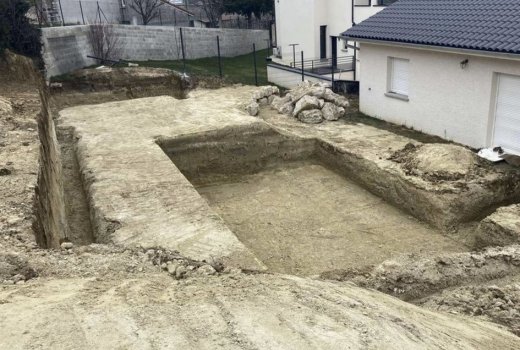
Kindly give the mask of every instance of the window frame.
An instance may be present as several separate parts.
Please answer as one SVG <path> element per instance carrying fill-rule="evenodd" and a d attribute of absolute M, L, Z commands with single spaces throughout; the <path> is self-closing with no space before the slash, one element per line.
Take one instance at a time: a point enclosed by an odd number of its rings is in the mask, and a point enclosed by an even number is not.
<path fill-rule="evenodd" d="M 410 88 L 410 59 L 399 57 L 388 56 L 387 69 L 388 67 L 387 82 L 387 87 L 385 95 L 391 97 L 407 101 L 409 100 Z M 395 62 L 402 62 L 406 63 L 406 67 L 407 71 L 406 91 L 397 89 L 394 88 L 395 80 L 394 82 L 395 74 Z"/>

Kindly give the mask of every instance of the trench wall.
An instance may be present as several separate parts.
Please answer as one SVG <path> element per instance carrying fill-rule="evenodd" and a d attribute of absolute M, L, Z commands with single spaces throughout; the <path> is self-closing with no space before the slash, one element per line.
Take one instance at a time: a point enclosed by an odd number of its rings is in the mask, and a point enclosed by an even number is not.
<path fill-rule="evenodd" d="M 182 59 L 182 53 L 179 27 L 140 26 L 110 24 L 119 53 L 114 59 L 120 59 L 140 61 L 153 60 L 177 60 Z M 93 59 L 87 58 L 87 55 L 92 55 L 89 39 L 90 25 L 75 25 L 77 26 L 54 27 L 42 29 L 43 55 L 48 78 L 98 63 Z M 223 29 L 182 27 L 182 31 L 186 58 L 193 59 L 217 56 L 217 37 L 219 35 L 221 56 L 230 57 L 251 53 L 255 43 L 257 49 L 266 49 L 269 32 L 264 30 Z"/>
<path fill-rule="evenodd" d="M 69 236 L 65 208 L 62 174 L 62 166 L 60 148 L 56 135 L 55 126 L 49 106 L 49 94 L 43 78 L 29 59 L 15 54 L 7 53 L 7 62 L 13 74 L 13 79 L 21 79 L 32 82 L 39 90 L 41 101 L 41 110 L 37 117 L 38 130 L 40 143 L 39 156 L 39 172 L 33 205 L 35 217 L 33 223 L 33 228 L 37 242 L 40 246 L 50 248 L 59 246 L 61 242 Z"/>

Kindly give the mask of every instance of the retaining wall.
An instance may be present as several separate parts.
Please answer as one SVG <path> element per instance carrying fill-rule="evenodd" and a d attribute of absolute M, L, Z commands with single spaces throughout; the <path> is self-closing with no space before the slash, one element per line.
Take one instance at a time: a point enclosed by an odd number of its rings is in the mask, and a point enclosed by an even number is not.
<path fill-rule="evenodd" d="M 120 56 L 113 58 L 138 61 L 151 60 L 176 60 L 182 58 L 182 53 L 179 27 L 134 26 L 128 25 L 110 25 L 119 46 Z M 90 25 L 80 25 L 78 26 L 55 27 L 42 29 L 43 50 L 47 78 L 91 65 L 96 64 L 95 60 L 85 57 L 93 54 L 88 38 Z M 222 29 L 198 28 L 182 27 L 186 59 L 193 59 L 207 57 L 213 57 L 217 55 L 217 46 L 216 37 L 220 37 L 221 56 L 231 57 L 252 52 L 253 44 L 259 49 L 266 49 L 269 36 L 269 32 L 264 30 Z"/>

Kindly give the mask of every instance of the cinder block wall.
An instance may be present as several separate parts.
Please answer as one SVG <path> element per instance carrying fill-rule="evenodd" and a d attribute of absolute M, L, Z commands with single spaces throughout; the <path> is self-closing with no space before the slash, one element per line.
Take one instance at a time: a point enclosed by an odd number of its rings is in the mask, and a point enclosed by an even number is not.
<path fill-rule="evenodd" d="M 113 58 L 138 61 L 149 60 L 176 60 L 182 58 L 180 27 L 137 26 L 125 25 L 111 25 L 121 51 L 120 56 Z M 54 27 L 42 29 L 43 53 L 47 78 L 69 72 L 76 69 L 95 64 L 95 60 L 85 57 L 93 53 L 88 39 L 89 25 L 79 26 Z M 217 36 L 220 37 L 221 56 L 231 57 L 252 52 L 254 43 L 258 49 L 266 49 L 270 33 L 265 30 L 219 29 L 182 27 L 186 59 L 193 59 L 207 57 L 213 57 L 217 55 Z"/>

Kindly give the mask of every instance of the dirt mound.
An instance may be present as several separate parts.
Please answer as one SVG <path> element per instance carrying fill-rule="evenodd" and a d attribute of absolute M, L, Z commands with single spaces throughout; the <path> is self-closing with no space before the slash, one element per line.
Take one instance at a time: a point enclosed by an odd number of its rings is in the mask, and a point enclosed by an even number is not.
<path fill-rule="evenodd" d="M 473 316 L 483 316 L 496 323 L 505 325 L 514 333 L 520 336 L 520 284 L 500 286 L 495 285 L 481 286 L 474 286 L 464 287 L 446 291 L 418 303 L 421 306 L 434 310 L 453 313 L 458 313 Z"/>
<path fill-rule="evenodd" d="M 36 271 L 30 266 L 26 259 L 18 255 L 13 253 L 9 254 L 1 253 L 0 256 L 0 280 L 5 284 L 11 284 L 24 282 L 28 280 L 37 276 Z"/>
<path fill-rule="evenodd" d="M 406 145 L 404 149 L 398 151 L 393 154 L 390 159 L 400 163 L 409 175 L 414 175 L 433 180 L 457 180 L 465 177 L 475 171 L 479 164 L 477 157 L 473 152 L 464 147 L 452 144 L 439 144 L 434 143 L 430 144 L 424 144 L 417 146 L 413 144 Z"/>
<path fill-rule="evenodd" d="M 157 348 L 202 349 L 344 349 L 413 349 L 516 349 L 518 344 L 517 337 L 492 325 L 452 315 L 444 315 L 421 309 L 384 295 L 352 286 L 286 276 L 229 274 L 225 276 L 212 276 L 176 281 L 166 275 L 155 275 L 131 279 L 80 279 L 44 281 L 23 286 L 7 286 L 0 290 L 0 326 L 3 335 L 0 339 L 0 348 L 12 349 L 29 348 L 91 349 L 96 348 L 119 348 L 132 349 Z"/>
<path fill-rule="evenodd" d="M 520 245 L 501 248 L 490 248 L 480 252 L 461 253 L 430 256 L 404 255 L 394 260 L 388 260 L 381 264 L 372 271 L 359 275 L 352 273 L 338 271 L 323 274 L 321 278 L 341 280 L 351 280 L 362 286 L 372 288 L 398 297 L 404 300 L 412 300 L 421 298 L 447 288 L 482 281 L 486 281 L 503 277 L 515 273 L 520 273 Z"/>
<path fill-rule="evenodd" d="M 158 68 L 139 67 L 125 68 L 114 68 L 104 67 L 106 68 L 83 69 L 72 72 L 67 76 L 61 79 L 55 80 L 62 83 L 64 90 L 73 89 L 83 89 L 87 91 L 101 91 L 119 89 L 127 89 L 129 97 L 142 97 L 141 90 L 146 90 L 152 87 L 157 88 L 166 88 L 171 90 L 176 97 L 184 98 L 186 92 L 190 86 L 190 82 L 179 73 L 168 69 Z"/>

